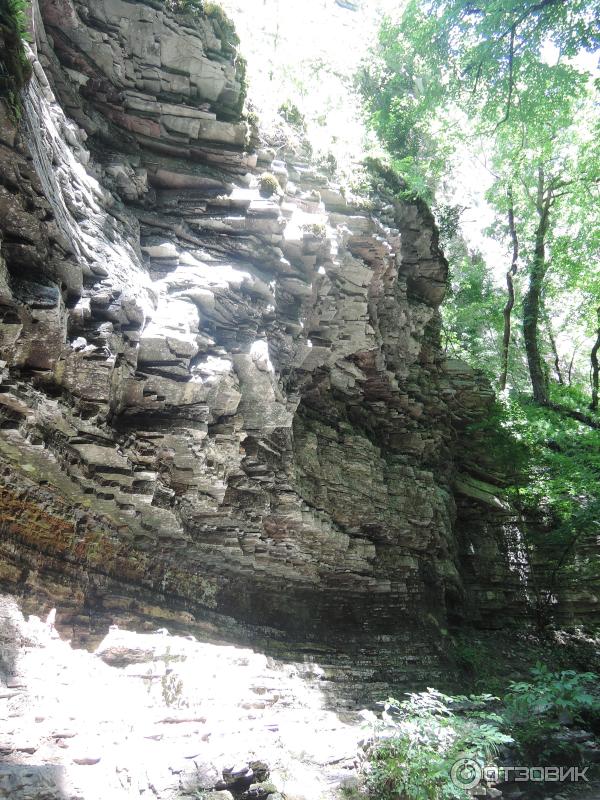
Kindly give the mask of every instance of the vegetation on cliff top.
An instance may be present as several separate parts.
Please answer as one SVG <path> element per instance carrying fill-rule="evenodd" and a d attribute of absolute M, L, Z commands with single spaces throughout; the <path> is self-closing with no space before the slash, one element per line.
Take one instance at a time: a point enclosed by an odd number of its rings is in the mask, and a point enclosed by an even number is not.
<path fill-rule="evenodd" d="M 23 40 L 27 30 L 27 21 L 26 12 L 28 4 L 26 0 L 1 0 L 0 5 L 0 97 L 5 97 L 14 114 L 18 116 L 20 108 L 19 97 L 19 92 L 27 83 L 31 75 L 31 67 L 26 55 Z"/>
<path fill-rule="evenodd" d="M 165 0 L 167 7 L 175 13 L 188 14 L 202 18 L 211 20 L 216 33 L 220 39 L 223 53 L 228 54 L 235 53 L 240 41 L 233 22 L 219 4 L 205 0 Z"/>

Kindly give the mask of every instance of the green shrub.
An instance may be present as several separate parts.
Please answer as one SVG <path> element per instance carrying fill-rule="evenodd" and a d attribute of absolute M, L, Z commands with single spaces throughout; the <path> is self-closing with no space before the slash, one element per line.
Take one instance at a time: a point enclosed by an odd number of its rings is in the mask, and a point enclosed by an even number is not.
<path fill-rule="evenodd" d="M 600 512 L 600 495 L 597 490 L 600 473 L 600 431 L 554 408 L 539 406 L 527 398 L 511 396 L 506 402 L 506 421 L 503 428 L 522 443 L 527 455 L 526 471 L 527 481 L 515 492 L 514 503 L 530 523 L 525 526 L 525 543 L 532 562 L 549 564 L 547 571 L 532 583 L 539 628 L 546 629 L 552 622 L 555 600 L 565 589 L 596 585 L 600 562 L 595 541 L 598 535 Z M 577 411 L 578 393 L 565 386 L 560 393 L 560 402 Z"/>
<path fill-rule="evenodd" d="M 185 13 L 193 15 L 204 16 L 204 7 L 203 0 L 165 0 L 165 4 L 167 8 L 175 13 Z"/>
<path fill-rule="evenodd" d="M 235 111 L 238 117 L 242 115 L 245 105 L 248 87 L 247 78 L 247 60 L 242 56 L 238 54 L 235 59 L 236 77 L 240 85 L 240 93 L 235 107 Z"/>
<path fill-rule="evenodd" d="M 488 709 L 490 702 L 496 699 L 488 695 L 465 697 L 449 697 L 433 689 L 429 689 L 425 692 L 409 694 L 406 701 L 400 702 L 390 699 L 385 705 L 383 717 L 388 729 L 386 738 L 376 738 L 369 755 L 369 769 L 366 780 L 368 791 L 375 800 L 466 800 L 472 796 L 465 790 L 454 784 L 451 778 L 452 767 L 464 754 L 482 764 L 488 763 L 497 755 L 499 748 L 512 742 L 512 738 L 501 731 L 502 718 Z"/>
<path fill-rule="evenodd" d="M 581 725 L 600 720 L 600 693 L 597 674 L 589 672 L 562 671 L 555 673 L 539 663 L 533 670 L 531 682 L 512 682 L 503 701 L 489 694 L 451 697 L 432 689 L 408 695 L 408 700 L 401 702 L 391 699 L 385 703 L 381 722 L 371 713 L 366 714 L 373 726 L 373 736 L 366 748 L 365 784 L 371 799 L 379 800 L 466 800 L 472 796 L 469 789 L 456 784 L 451 777 L 469 777 L 468 766 L 501 765 L 504 758 L 509 756 L 509 763 L 558 765 L 571 766 L 585 762 L 593 734 L 572 729 L 573 722 Z"/>
<path fill-rule="evenodd" d="M 525 760 L 532 763 L 576 763 L 579 759 L 571 747 L 567 747 L 557 739 L 562 727 L 558 722 L 541 717 L 531 717 L 513 723 L 511 729 L 520 752 Z"/>
<path fill-rule="evenodd" d="M 498 662 L 493 649 L 487 642 L 472 638 L 474 633 L 470 632 L 466 634 L 454 636 L 452 642 L 452 655 L 457 665 L 464 674 L 463 680 L 475 691 L 487 691 L 498 693 L 504 690 L 506 683 L 504 668 Z"/>
<path fill-rule="evenodd" d="M 226 54 L 235 53 L 236 49 L 240 42 L 233 22 L 219 4 L 205 0 L 165 0 L 166 6 L 175 13 L 189 14 L 204 19 L 211 20 L 216 34 L 221 41 L 222 51 Z"/>
<path fill-rule="evenodd" d="M 414 169 L 410 158 L 402 159 L 392 159 L 388 160 L 379 158 L 367 157 L 364 161 L 369 192 L 376 192 L 390 195 L 406 202 L 431 202 L 433 198 L 431 190 Z"/>
<path fill-rule="evenodd" d="M 580 673 L 573 671 L 551 672 L 545 665 L 539 664 L 532 670 L 533 681 L 529 682 L 511 682 L 506 698 L 506 718 L 522 753 L 530 759 L 571 763 L 579 758 L 576 744 L 561 734 L 564 723 L 582 722 L 586 719 L 600 716 L 600 697 L 596 690 L 598 676 L 590 672 Z"/>
<path fill-rule="evenodd" d="M 301 229 L 305 235 L 306 234 L 310 235 L 318 239 L 325 239 L 327 234 L 325 225 L 321 223 L 309 223 L 301 226 Z"/>
<path fill-rule="evenodd" d="M 226 54 L 235 54 L 240 43 L 234 24 L 220 5 L 213 2 L 204 2 L 204 13 L 206 17 L 212 21 L 215 31 L 221 42 L 222 48 L 222 52 Z M 245 65 L 244 67 L 244 76 L 245 74 Z"/>
<path fill-rule="evenodd" d="M 281 188 L 277 177 L 271 173 L 265 172 L 260 176 L 259 183 L 259 190 L 262 195 L 266 197 L 270 197 L 275 194 L 279 195 L 281 191 Z"/>
<path fill-rule="evenodd" d="M 329 178 L 333 178 L 336 174 L 338 167 L 337 159 L 333 153 L 330 151 L 326 153 L 321 153 L 317 156 L 316 161 L 318 168 Z"/>
<path fill-rule="evenodd" d="M 27 0 L 5 0 L 0 7 L 0 97 L 5 97 L 16 117 L 20 112 L 19 91 L 25 87 L 31 76 L 31 67 L 23 45 L 23 40 L 27 34 L 27 19 L 26 12 L 28 5 Z"/>
<path fill-rule="evenodd" d="M 600 697 L 592 691 L 599 678 L 596 674 L 590 672 L 580 673 L 570 670 L 559 672 L 551 672 L 544 664 L 538 664 L 532 670 L 533 682 L 511 682 L 506 700 L 513 713 L 525 716 L 543 714 L 550 717 L 558 717 L 563 714 L 568 714 L 574 719 L 580 717 L 582 711 L 597 708 L 600 712 Z"/>
<path fill-rule="evenodd" d="M 279 107 L 278 112 L 288 124 L 298 129 L 303 132 L 306 130 L 306 123 L 304 115 L 294 103 L 290 101 L 286 101 Z"/>

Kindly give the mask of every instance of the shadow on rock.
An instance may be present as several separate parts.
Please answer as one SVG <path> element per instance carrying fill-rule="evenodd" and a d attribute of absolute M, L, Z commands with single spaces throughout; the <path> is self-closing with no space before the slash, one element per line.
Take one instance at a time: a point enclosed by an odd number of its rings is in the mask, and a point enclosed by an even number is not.
<path fill-rule="evenodd" d="M 5 800 L 18 800 L 35 797 L 44 798 L 44 800 L 70 800 L 71 795 L 66 791 L 64 767 L 57 765 L 34 765 L 12 764 L 3 757 L 0 765 L 0 799 Z"/>

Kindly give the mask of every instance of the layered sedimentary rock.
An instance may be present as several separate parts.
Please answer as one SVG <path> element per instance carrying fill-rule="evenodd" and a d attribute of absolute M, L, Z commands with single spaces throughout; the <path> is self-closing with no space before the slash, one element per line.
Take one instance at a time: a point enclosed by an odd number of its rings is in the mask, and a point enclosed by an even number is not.
<path fill-rule="evenodd" d="M 519 571 L 510 572 L 510 541 L 501 534 L 511 512 L 495 495 L 480 435 L 468 426 L 486 416 L 493 393 L 465 364 L 447 358 L 440 348 L 438 307 L 444 296 L 447 266 L 439 249 L 433 218 L 425 206 L 395 199 L 382 185 L 369 211 L 358 211 L 326 178 L 291 154 L 256 148 L 256 134 L 240 115 L 241 72 L 221 21 L 175 15 L 156 2 L 45 0 L 34 6 L 33 78 L 24 98 L 24 119 L 17 127 L 3 111 L 0 173 L 2 385 L 0 584 L 32 608 L 58 607 L 58 624 L 84 643 L 115 621 L 163 620 L 224 638 L 250 636 L 347 650 L 349 666 L 357 666 L 357 654 L 388 646 L 400 671 L 416 663 L 425 675 L 439 661 L 435 643 L 448 623 L 468 619 L 488 625 L 498 610 L 521 601 Z M 261 195 L 259 176 L 265 169 L 279 176 L 282 194 Z"/>

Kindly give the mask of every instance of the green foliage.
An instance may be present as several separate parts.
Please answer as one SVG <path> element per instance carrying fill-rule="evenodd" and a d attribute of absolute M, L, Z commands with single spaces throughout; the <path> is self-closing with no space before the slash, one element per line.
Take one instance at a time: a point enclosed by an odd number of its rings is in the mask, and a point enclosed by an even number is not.
<path fill-rule="evenodd" d="M 366 180 L 365 191 L 369 194 L 376 193 L 409 202 L 422 202 L 429 199 L 425 185 L 411 183 L 406 177 L 399 162 L 393 159 L 386 160 L 379 158 L 367 157 L 364 161 Z"/>
<path fill-rule="evenodd" d="M 385 145 L 395 161 L 395 165 L 409 184 L 420 187 L 420 194 L 428 195 L 437 183 L 444 169 L 447 150 L 442 145 L 440 138 L 432 136 L 430 107 L 434 104 L 434 96 L 424 95 L 424 88 L 428 81 L 429 66 L 403 28 L 393 24 L 389 18 L 384 18 L 381 26 L 377 45 L 357 76 L 358 88 L 361 93 L 370 124 Z M 440 103 L 442 89 L 433 89 Z"/>
<path fill-rule="evenodd" d="M 315 238 L 324 240 L 326 237 L 326 226 L 321 223 L 309 223 L 301 226 L 303 233 L 311 235 Z"/>
<path fill-rule="evenodd" d="M 375 742 L 370 758 L 370 771 L 367 776 L 367 787 L 374 800 L 444 800 L 448 799 L 465 800 L 471 796 L 468 792 L 454 785 L 450 776 L 452 765 L 464 754 L 482 763 L 489 763 L 497 754 L 500 748 L 512 742 L 512 738 L 500 730 L 501 718 L 488 708 L 492 696 L 450 697 L 431 688 L 424 692 L 408 694 L 408 700 L 401 702 L 391 699 L 386 703 L 383 717 L 391 734 Z"/>
<path fill-rule="evenodd" d="M 593 50 L 598 42 L 598 28 L 593 19 L 600 9 L 600 0 L 572 0 L 569 4 L 529 0 L 489 0 L 479 8 L 464 0 L 409 0 L 398 23 L 385 18 L 380 30 L 378 46 L 372 57 L 375 61 L 365 65 L 363 78 L 367 80 L 367 104 L 371 94 L 376 105 L 373 123 L 391 149 L 418 158 L 432 116 L 441 105 L 447 113 L 449 100 L 465 110 L 471 118 L 484 120 L 490 125 L 496 125 L 515 115 L 524 120 L 535 110 L 544 112 L 541 118 L 528 120 L 528 124 L 541 130 L 552 113 L 565 116 L 556 124 L 563 126 L 570 113 L 566 95 L 567 87 L 578 95 L 583 81 L 577 70 L 564 59 L 554 65 L 547 62 L 546 53 L 551 44 L 558 49 L 563 59 L 575 56 L 582 50 Z"/>
<path fill-rule="evenodd" d="M 235 54 L 237 47 L 240 43 L 234 24 L 219 4 L 205 0 L 166 0 L 167 7 L 176 13 L 187 14 L 201 18 L 211 20 L 214 30 L 221 42 L 223 54 Z"/>
<path fill-rule="evenodd" d="M 196 15 L 200 17 L 204 17 L 204 4 L 203 0 L 165 0 L 165 6 L 175 13 L 184 14 Z"/>
<path fill-rule="evenodd" d="M 568 713 L 569 718 L 581 720 L 581 711 L 595 709 L 600 713 L 600 697 L 594 693 L 599 676 L 590 672 L 581 673 L 571 670 L 559 672 L 552 672 L 543 664 L 539 663 L 532 670 L 533 682 L 511 682 L 506 699 L 509 712 L 515 717 L 526 718 L 532 715 L 544 715 L 558 719 L 563 714 Z"/>
<path fill-rule="evenodd" d="M 467 800 L 473 794 L 452 782 L 452 768 L 459 759 L 466 758 L 482 765 L 509 763 L 574 765 L 582 762 L 582 752 L 568 726 L 574 722 L 580 725 L 600 716 L 600 696 L 598 692 L 598 676 L 590 672 L 554 671 L 539 663 L 531 672 L 531 681 L 511 682 L 504 699 L 489 694 L 449 696 L 432 689 L 409 695 L 403 703 L 390 698 L 384 705 L 381 724 L 373 716 L 373 740 L 367 750 L 366 787 L 372 800 Z"/>
<path fill-rule="evenodd" d="M 487 449 L 499 474 L 511 477 L 512 485 L 507 489 L 513 501 L 523 485 L 528 487 L 529 473 L 531 468 L 532 454 L 528 442 L 523 439 L 515 425 L 515 413 L 513 405 L 508 401 L 496 400 L 484 418 L 479 421 L 471 423 L 467 429 L 468 434 L 471 439 L 478 438 Z"/>
<path fill-rule="evenodd" d="M 600 498 L 597 488 L 600 477 L 600 430 L 553 408 L 539 406 L 526 397 L 514 395 L 506 399 L 501 424 L 526 452 L 525 470 L 528 481 L 513 490 L 513 503 L 531 520 L 525 529 L 525 545 L 532 563 L 549 563 L 549 567 L 530 588 L 535 589 L 540 623 L 543 627 L 550 622 L 557 591 L 576 583 L 580 588 L 597 583 L 600 572 L 600 560 L 595 542 L 600 525 Z M 582 396 L 578 391 L 564 387 L 558 394 L 562 405 L 578 413 Z"/>
<path fill-rule="evenodd" d="M 235 54 L 240 41 L 232 21 L 218 3 L 204 1 L 203 6 L 203 11 L 205 16 L 212 21 L 215 31 L 221 40 L 222 52 L 226 54 Z"/>
<path fill-rule="evenodd" d="M 28 0 L 5 0 L 0 7 L 0 97 L 4 97 L 17 118 L 20 113 L 19 91 L 25 87 L 31 76 L 31 66 L 25 52 L 23 41 L 27 34 L 27 16 Z"/>
<path fill-rule="evenodd" d="M 270 197 L 273 195 L 279 195 L 281 192 L 281 188 L 278 180 L 276 176 L 268 172 L 264 172 L 259 179 L 259 191 L 263 196 Z"/>
<path fill-rule="evenodd" d="M 447 203 L 441 203 L 436 205 L 433 209 L 440 234 L 440 238 L 444 245 L 448 244 L 460 236 L 460 219 L 461 215 L 464 210 L 461 206 Z"/>
<path fill-rule="evenodd" d="M 463 358 L 474 367 L 482 369 L 492 381 L 499 373 L 502 326 L 502 293 L 494 284 L 489 270 L 483 259 L 477 254 L 454 253 L 451 245 L 446 248 L 450 263 L 447 300 L 442 310 L 443 316 L 443 342 L 446 348 L 453 356 Z"/>
<path fill-rule="evenodd" d="M 27 11 L 29 7 L 29 0 L 5 0 L 0 7 L 0 23 L 12 25 L 16 28 L 23 38 L 25 37 L 28 29 L 28 24 Z"/>
<path fill-rule="evenodd" d="M 286 101 L 278 108 L 278 114 L 282 116 L 285 121 L 302 132 L 306 132 L 306 121 L 304 116 L 297 106 L 292 101 Z"/>
<path fill-rule="evenodd" d="M 458 666 L 464 673 L 468 684 L 477 690 L 487 689 L 488 691 L 499 692 L 505 687 L 505 675 L 498 675 L 498 664 L 494 653 L 480 641 L 474 640 L 472 636 L 468 634 L 464 636 L 459 635 L 453 638 L 452 655 Z"/>
<path fill-rule="evenodd" d="M 538 664 L 532 671 L 533 680 L 529 682 L 511 682 L 506 698 L 506 720 L 510 725 L 523 756 L 536 761 L 546 759 L 547 763 L 578 763 L 579 755 L 577 745 L 567 737 L 561 735 L 562 723 L 582 722 L 585 716 L 600 715 L 600 697 L 597 692 L 598 676 L 591 672 L 580 673 L 573 671 L 552 672 L 544 664 Z"/>
<path fill-rule="evenodd" d="M 527 447 L 529 454 L 529 483 L 518 492 L 521 505 L 530 511 L 538 510 L 538 518 L 566 530 L 579 527 L 578 518 L 584 526 L 597 521 L 600 501 L 594 494 L 600 475 L 600 431 L 551 408 L 539 407 L 524 397 L 507 401 L 508 424 L 515 436 Z M 561 397 L 567 396 L 567 391 L 562 391 Z"/>
<path fill-rule="evenodd" d="M 329 152 L 317 154 L 315 160 L 319 170 L 325 174 L 329 178 L 333 178 L 336 174 L 338 167 L 337 159 L 333 153 L 330 150 Z"/>
<path fill-rule="evenodd" d="M 235 61 L 237 79 L 240 85 L 240 91 L 235 110 L 236 114 L 238 117 L 242 116 L 245 107 L 248 87 L 247 76 L 247 60 L 242 55 L 237 54 Z"/>
<path fill-rule="evenodd" d="M 560 313 L 565 304 L 573 310 L 567 320 L 588 335 L 595 330 L 600 281 L 595 265 L 600 253 L 598 188 L 600 184 L 599 119 L 597 93 L 590 75 L 574 57 L 597 47 L 600 0 L 573 0 L 567 4 L 553 0 L 490 0 L 475 6 L 467 0 L 408 0 L 398 20 L 383 19 L 377 44 L 358 77 L 369 122 L 389 152 L 394 167 L 419 195 L 430 198 L 443 182 L 453 183 L 453 155 L 478 159 L 494 178 L 488 198 L 496 217 L 490 233 L 504 245 L 512 246 L 507 217 L 511 195 L 520 254 L 518 282 L 522 274 L 528 278 L 522 336 L 513 324 L 512 351 L 527 346 L 528 363 L 520 356 L 511 360 L 509 376 L 513 386 L 523 386 L 530 372 L 537 398 L 545 402 L 543 349 L 552 345 L 550 331 L 542 330 L 540 304 L 545 304 L 552 325 L 565 327 Z M 470 253 L 449 257 L 453 281 L 475 289 L 455 320 L 448 319 L 449 343 L 455 351 L 470 353 L 471 360 L 498 376 L 498 356 L 491 360 L 492 341 L 498 337 L 503 296 L 496 290 L 494 298 L 480 280 L 481 302 L 477 303 Z M 517 303 L 513 313 L 519 319 L 521 287 L 517 284 Z M 478 346 L 477 330 L 488 340 L 485 347 Z M 442 202 L 440 221 L 446 223 Z"/>

